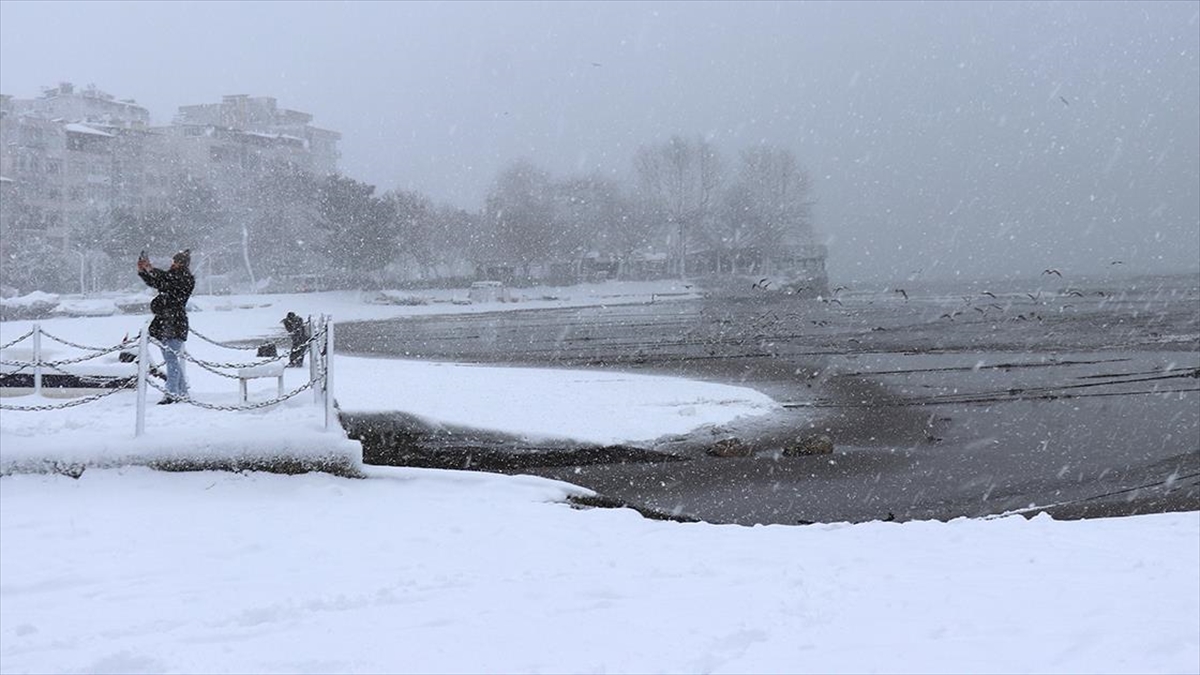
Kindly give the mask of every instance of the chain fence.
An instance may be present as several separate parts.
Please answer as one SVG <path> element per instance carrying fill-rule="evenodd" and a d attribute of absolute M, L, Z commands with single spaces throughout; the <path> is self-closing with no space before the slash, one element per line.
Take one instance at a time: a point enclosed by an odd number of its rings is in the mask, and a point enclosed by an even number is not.
<path fill-rule="evenodd" d="M 60 402 L 31 405 L 18 405 L 0 402 L 0 410 L 37 412 L 67 409 L 92 403 L 130 389 L 136 389 L 138 394 L 137 436 L 144 431 L 145 393 L 147 388 L 158 390 L 175 402 L 188 404 L 205 409 L 230 412 L 262 409 L 281 403 L 311 389 L 317 392 L 317 403 L 326 405 L 326 427 L 330 422 L 332 403 L 330 361 L 332 354 L 332 316 L 321 315 L 316 322 L 310 317 L 306 323 L 308 338 L 303 342 L 293 344 L 291 351 L 304 350 L 311 358 L 308 378 L 304 383 L 288 392 L 267 400 L 228 405 L 209 403 L 187 395 L 171 394 L 165 387 L 152 380 L 151 375 L 162 378 L 163 363 L 153 361 L 147 348 L 152 344 L 184 361 L 195 363 L 204 370 L 229 379 L 241 380 L 245 376 L 237 371 L 256 368 L 291 358 L 290 352 L 246 362 L 218 362 L 193 357 L 184 349 L 175 351 L 161 341 L 148 336 L 148 325 L 133 338 L 127 336 L 114 345 L 99 347 L 77 343 L 46 332 L 37 324 L 24 334 L 0 346 L 0 350 L 6 350 L 32 338 L 33 344 L 31 360 L 0 359 L 0 365 L 10 369 L 0 373 L 0 385 L 6 379 L 29 369 L 33 370 L 34 394 L 40 395 L 42 391 L 42 378 L 46 371 L 74 378 L 83 388 L 106 387 L 105 391 Z M 103 357 L 115 352 L 125 352 L 134 346 L 138 350 L 131 360 L 139 365 L 138 375 L 125 377 L 85 375 L 71 372 L 62 367 Z M 42 359 L 41 337 L 90 353 L 82 355 L 54 360 Z M 229 349 L 258 349 L 257 345 L 248 347 L 218 342 L 190 328 L 189 332 L 214 345 Z"/>

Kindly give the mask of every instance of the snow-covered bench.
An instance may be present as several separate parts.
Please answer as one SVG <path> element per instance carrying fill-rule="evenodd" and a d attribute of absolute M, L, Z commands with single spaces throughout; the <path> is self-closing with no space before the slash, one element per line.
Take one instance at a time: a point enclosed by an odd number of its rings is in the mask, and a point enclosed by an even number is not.
<path fill-rule="evenodd" d="M 285 364 L 281 362 L 274 362 L 245 368 L 238 369 L 237 374 L 239 381 L 241 400 L 244 402 L 248 401 L 248 384 L 249 380 L 261 378 L 277 378 L 278 388 L 278 396 L 282 397 L 284 393 L 284 383 L 283 379 Z"/>

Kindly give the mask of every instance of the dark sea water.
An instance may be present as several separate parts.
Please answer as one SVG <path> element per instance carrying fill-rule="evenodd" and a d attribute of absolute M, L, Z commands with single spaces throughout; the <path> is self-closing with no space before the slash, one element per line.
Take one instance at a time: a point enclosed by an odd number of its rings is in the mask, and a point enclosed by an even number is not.
<path fill-rule="evenodd" d="M 381 420 L 350 420 L 351 431 L 373 439 L 368 450 L 383 461 L 538 473 L 590 487 L 608 497 L 657 512 L 718 522 L 787 523 L 978 516 L 1039 507 L 1065 518 L 1200 508 L 1200 274 L 1075 279 L 1048 274 L 1036 279 L 961 282 L 908 280 L 884 286 L 838 288 L 825 298 L 811 299 L 761 292 L 728 281 L 703 300 L 639 305 L 446 316 L 339 325 L 341 351 L 422 359 L 627 370 L 700 378 L 754 387 L 786 404 L 781 413 L 630 448 L 538 448 L 508 437 L 457 435 L 450 441 L 397 414 L 380 435 Z M 828 435 L 837 450 L 832 456 L 783 457 L 780 450 L 799 436 Z M 714 441 L 734 437 L 754 452 L 750 458 L 711 457 Z"/>

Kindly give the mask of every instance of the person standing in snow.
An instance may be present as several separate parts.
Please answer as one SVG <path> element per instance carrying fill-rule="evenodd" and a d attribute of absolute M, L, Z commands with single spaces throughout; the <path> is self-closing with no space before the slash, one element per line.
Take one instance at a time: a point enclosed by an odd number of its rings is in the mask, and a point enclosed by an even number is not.
<path fill-rule="evenodd" d="M 145 283 L 159 292 L 150 303 L 154 317 L 149 327 L 149 335 L 161 343 L 163 356 L 167 367 L 166 389 L 168 394 L 157 404 L 169 404 L 187 396 L 188 388 L 181 355 L 188 336 L 189 328 L 186 306 L 195 285 L 194 277 L 190 271 L 190 249 L 185 249 L 173 255 L 171 267 L 165 271 L 154 267 L 143 250 L 137 264 L 138 274 Z"/>
<path fill-rule="evenodd" d="M 309 337 L 304 320 L 293 312 L 289 312 L 281 322 L 291 338 L 292 343 L 288 367 L 302 367 L 304 362 L 304 355 Z"/>

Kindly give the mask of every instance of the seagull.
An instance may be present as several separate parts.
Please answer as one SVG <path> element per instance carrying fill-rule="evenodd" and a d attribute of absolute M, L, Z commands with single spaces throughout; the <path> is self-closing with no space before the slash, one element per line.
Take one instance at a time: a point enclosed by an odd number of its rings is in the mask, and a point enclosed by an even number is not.
<path fill-rule="evenodd" d="M 591 62 L 591 65 L 594 67 L 599 67 L 603 64 L 596 62 Z"/>
<path fill-rule="evenodd" d="M 1069 107 L 1070 104 L 1066 98 L 1062 96 L 1059 96 L 1060 101 L 1065 105 Z"/>
<path fill-rule="evenodd" d="M 833 289 L 833 291 L 832 291 L 835 295 L 842 290 L 847 290 L 847 286 L 842 285 Z"/>
<path fill-rule="evenodd" d="M 998 298 L 997 297 L 993 292 L 985 290 L 981 293 L 994 299 Z"/>
<path fill-rule="evenodd" d="M 900 294 L 904 297 L 905 301 L 908 301 L 908 296 L 905 290 L 903 289 L 894 289 L 894 292 Z"/>
<path fill-rule="evenodd" d="M 1061 272 L 1056 269 L 1047 269 L 1042 272 L 1043 275 L 1052 274 L 1062 277 Z"/>
<path fill-rule="evenodd" d="M 1110 265 L 1117 265 L 1124 264 L 1124 262 L 1120 260 L 1114 260 L 1110 262 Z"/>
<path fill-rule="evenodd" d="M 1029 298 L 1030 297 L 1032 301 L 1036 302 L 1039 300 L 1040 296 L 1040 290 L 1036 296 L 1027 292 L 1026 294 Z"/>
<path fill-rule="evenodd" d="M 844 306 L 842 302 L 836 298 L 822 298 L 822 301 L 826 303 L 835 303 L 840 306 Z"/>
<path fill-rule="evenodd" d="M 1077 290 L 1073 289 L 1066 294 L 1069 296 L 1079 297 L 1083 297 L 1084 295 L 1083 293 Z"/>

